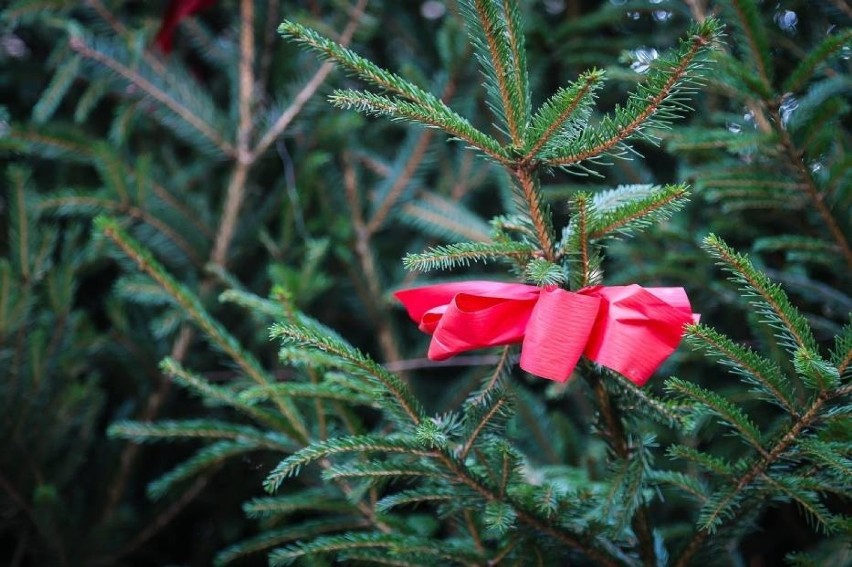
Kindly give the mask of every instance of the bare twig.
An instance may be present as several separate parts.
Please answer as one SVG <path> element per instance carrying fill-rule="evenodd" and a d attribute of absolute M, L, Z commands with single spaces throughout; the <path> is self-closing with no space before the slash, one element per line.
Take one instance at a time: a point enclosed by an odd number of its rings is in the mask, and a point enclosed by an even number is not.
<path fill-rule="evenodd" d="M 250 142 L 252 131 L 251 106 L 254 88 L 254 0 L 240 0 L 241 25 L 238 97 L 239 119 L 236 140 L 236 165 L 227 190 L 226 199 L 211 258 L 212 262 L 222 267 L 226 265 L 228 249 L 234 234 L 244 198 L 248 174 L 251 163 Z"/>
<path fill-rule="evenodd" d="M 217 467 L 202 476 L 198 477 L 186 491 L 160 514 L 154 520 L 148 527 L 137 533 L 135 537 L 112 556 L 96 562 L 100 565 L 115 565 L 118 560 L 128 555 L 136 550 L 172 521 L 182 510 L 198 496 L 207 485 L 219 467 Z"/>
<path fill-rule="evenodd" d="M 251 153 L 250 161 L 253 161 L 263 154 L 299 113 L 307 102 L 312 98 L 316 91 L 320 87 L 334 67 L 334 63 L 325 62 L 294 98 L 290 105 L 282 113 L 275 122 L 263 135 Z M 361 17 L 367 4 L 367 0 L 359 0 L 351 14 L 350 19 L 340 38 L 340 44 L 346 47 L 351 40 L 360 23 Z"/>

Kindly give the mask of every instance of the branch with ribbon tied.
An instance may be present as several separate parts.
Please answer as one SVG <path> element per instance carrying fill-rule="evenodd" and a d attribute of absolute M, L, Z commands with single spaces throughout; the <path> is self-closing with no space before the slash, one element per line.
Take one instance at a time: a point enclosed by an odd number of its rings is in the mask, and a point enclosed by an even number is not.
<path fill-rule="evenodd" d="M 471 281 L 434 285 L 398 291 L 394 294 L 402 303 L 421 330 L 432 335 L 428 356 L 430 360 L 441 361 L 463 352 L 484 347 L 521 343 L 520 367 L 533 375 L 561 382 L 569 378 L 581 356 L 621 374 L 641 387 L 679 344 L 686 324 L 698 321 L 699 316 L 693 313 L 684 288 L 644 288 L 638 285 L 590 287 L 571 292 L 552 286 L 543 288 L 530 285 L 484 281 Z"/>

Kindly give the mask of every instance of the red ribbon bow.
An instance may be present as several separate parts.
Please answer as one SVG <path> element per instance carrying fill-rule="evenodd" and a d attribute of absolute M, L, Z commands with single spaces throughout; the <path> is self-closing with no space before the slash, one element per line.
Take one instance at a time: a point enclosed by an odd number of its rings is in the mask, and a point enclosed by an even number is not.
<path fill-rule="evenodd" d="M 435 285 L 399 291 L 395 294 L 422 331 L 433 335 L 428 353 L 429 360 L 441 361 L 467 350 L 522 342 L 520 366 L 529 373 L 560 382 L 568 379 L 581 356 L 620 373 L 641 387 L 662 363 L 678 346 L 682 338 L 684 325 L 698 320 L 698 315 L 693 313 L 684 288 L 643 288 L 638 285 L 588 287 L 572 293 L 555 287 L 542 288 L 530 285 L 483 281 L 473 281 Z"/>
<path fill-rule="evenodd" d="M 208 8 L 214 4 L 216 0 L 171 0 L 164 15 L 163 16 L 159 30 L 154 41 L 155 45 L 165 54 L 169 54 L 172 50 L 175 31 L 179 23 L 184 19 L 201 10 Z"/>

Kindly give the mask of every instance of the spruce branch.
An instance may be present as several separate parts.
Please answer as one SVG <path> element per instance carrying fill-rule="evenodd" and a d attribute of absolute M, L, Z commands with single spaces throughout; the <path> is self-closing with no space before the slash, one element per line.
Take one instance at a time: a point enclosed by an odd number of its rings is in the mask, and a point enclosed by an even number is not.
<path fill-rule="evenodd" d="M 739 433 L 741 438 L 760 454 L 766 458 L 767 454 L 763 446 L 762 435 L 752 420 L 738 407 L 720 395 L 687 381 L 671 377 L 666 383 L 666 390 L 690 400 L 694 404 L 703 406 L 720 418 L 725 425 L 734 429 Z"/>
<path fill-rule="evenodd" d="M 445 543 L 437 547 L 432 540 L 403 534 L 351 533 L 344 535 L 323 536 L 306 543 L 297 543 L 270 553 L 269 562 L 271 567 L 279 567 L 292 564 L 302 557 L 345 552 L 347 557 L 353 552 L 366 549 L 385 550 L 393 557 L 398 556 L 403 558 L 410 553 L 419 557 L 419 563 L 439 564 L 449 561 L 470 567 L 481 564 L 483 559 L 464 547 Z M 373 561 L 376 554 L 361 556 Z M 391 561 L 390 565 L 400 565 Z M 405 561 L 402 565 L 411 565 Z"/>
<path fill-rule="evenodd" d="M 279 463 L 269 474 L 264 481 L 264 488 L 271 493 L 277 491 L 282 483 L 287 479 L 296 476 L 304 466 L 328 457 L 342 453 L 395 453 L 406 454 L 418 457 L 429 457 L 433 454 L 428 451 L 424 451 L 420 442 L 410 436 L 400 435 L 391 436 L 383 435 L 359 435 L 355 436 L 333 438 L 325 441 L 315 442 L 299 450 Z"/>
<path fill-rule="evenodd" d="M 518 99 L 516 103 L 518 115 L 524 128 L 525 143 L 528 132 L 528 126 L 531 119 L 531 95 L 529 82 L 524 30 L 521 14 L 521 8 L 520 3 L 514 0 L 502 0 L 502 10 L 506 24 L 506 39 L 512 59 L 513 82 L 516 95 Z"/>
<path fill-rule="evenodd" d="M 635 135 L 642 135 L 643 131 L 653 126 L 663 127 L 687 108 L 683 102 L 684 95 L 694 86 L 703 64 L 704 56 L 720 35 L 720 24 L 717 20 L 707 19 L 690 30 L 689 37 L 670 58 L 660 58 L 658 66 L 652 67 L 646 82 L 636 92 L 631 95 L 623 108 L 617 108 L 612 116 L 608 116 L 594 129 L 586 129 L 577 141 L 566 148 L 550 151 L 540 159 L 547 165 L 561 167 L 570 166 L 586 160 L 598 158 L 602 155 L 615 149 L 618 156 L 626 152 L 622 142 Z"/>
<path fill-rule="evenodd" d="M 491 482 L 486 481 L 463 464 L 460 460 L 446 452 L 440 452 L 436 458 L 454 474 L 457 481 L 481 496 L 488 502 L 505 502 L 511 506 L 518 520 L 522 523 L 539 532 L 547 535 L 566 546 L 580 551 L 603 567 L 616 567 L 624 563 L 619 555 L 615 554 L 608 546 L 602 544 L 601 538 L 588 533 L 575 533 L 561 526 L 555 526 L 549 521 L 541 517 L 516 500 L 510 495 L 501 495 L 495 488 Z"/>
<path fill-rule="evenodd" d="M 231 157 L 236 156 L 236 148 L 230 143 L 207 121 L 196 114 L 188 107 L 136 71 L 130 68 L 108 55 L 89 46 L 82 37 L 73 36 L 69 40 L 70 48 L 83 57 L 101 64 L 136 86 L 143 92 L 170 110 L 186 124 L 208 140 L 225 155 Z"/>
<path fill-rule="evenodd" d="M 492 107 L 497 113 L 508 133 L 513 146 L 520 149 L 525 145 L 530 110 L 529 101 L 530 97 L 526 66 L 519 68 L 525 61 L 525 52 L 517 7 L 509 7 L 510 13 L 505 12 L 506 3 L 498 0 L 468 0 L 462 4 L 465 19 L 471 24 L 472 38 L 477 57 L 486 78 L 488 90 L 496 93 L 497 105 Z"/>
<path fill-rule="evenodd" d="M 296 448 L 289 440 L 282 436 L 260 430 L 254 427 L 207 419 L 197 419 L 193 420 L 161 420 L 155 423 L 132 421 L 127 420 L 115 422 L 108 428 L 107 433 L 110 437 L 118 437 L 133 440 L 137 442 L 154 442 L 164 440 L 168 441 L 194 439 L 212 439 L 237 441 L 255 444 L 257 447 L 281 452 L 292 452 Z"/>
<path fill-rule="evenodd" d="M 602 424 L 602 431 L 615 457 L 625 465 L 634 458 L 634 449 L 630 444 L 619 409 L 613 402 L 604 382 L 598 374 L 593 371 L 585 373 L 585 378 L 589 382 L 595 397 Z M 646 505 L 636 501 L 631 524 L 639 542 L 639 549 L 644 567 L 652 567 L 657 564 L 656 551 L 653 539 L 652 527 Z"/>
<path fill-rule="evenodd" d="M 249 377 L 259 384 L 267 384 L 274 381 L 261 366 L 254 356 L 242 349 L 237 340 L 220 324 L 209 316 L 197 297 L 167 273 L 148 251 L 143 248 L 124 231 L 116 220 L 101 216 L 94 220 L 95 228 L 122 249 L 138 266 L 158 283 L 185 311 L 214 343 L 232 358 Z M 276 405 L 286 419 L 294 437 L 298 441 L 304 443 L 308 440 L 309 434 L 299 413 L 291 401 L 284 398 L 276 398 Z"/>
<path fill-rule="evenodd" d="M 811 330 L 806 320 L 793 306 L 779 285 L 773 283 L 763 274 L 755 269 L 747 257 L 734 251 L 716 235 L 711 234 L 704 239 L 703 245 L 710 254 L 719 260 L 722 267 L 733 274 L 733 281 L 741 284 L 746 295 L 755 299 L 752 303 L 769 324 L 779 330 L 786 347 L 792 352 L 800 348 L 816 352 L 816 343 Z"/>
<path fill-rule="evenodd" d="M 288 427 L 286 419 L 253 404 L 251 397 L 247 400 L 242 393 L 238 395 L 229 389 L 212 384 L 207 380 L 189 371 L 177 360 L 171 357 L 166 357 L 160 364 L 160 369 L 163 373 L 171 378 L 174 383 L 199 395 L 209 402 L 216 402 L 233 408 L 251 418 L 275 430 Z M 257 388 L 271 388 L 275 387 L 270 385 Z"/>
<path fill-rule="evenodd" d="M 203 448 L 190 458 L 150 483 L 147 490 L 148 496 L 154 499 L 160 499 L 173 489 L 176 485 L 198 475 L 203 471 L 211 469 L 236 456 L 266 448 L 253 443 L 239 440 L 237 441 L 220 441 Z"/>
<path fill-rule="evenodd" d="M 607 372 L 608 378 L 606 385 L 618 396 L 624 398 L 623 406 L 632 405 L 637 406 L 648 417 L 661 424 L 671 428 L 686 428 L 689 424 L 684 406 L 668 400 L 660 399 L 616 372 Z"/>
<path fill-rule="evenodd" d="M 759 8 L 753 0 L 730 0 L 727 6 L 732 10 L 735 16 L 733 20 L 741 34 L 745 37 L 749 50 L 749 56 L 760 80 L 761 90 L 765 93 L 771 92 L 772 84 L 773 67 L 767 34 L 767 30 L 761 19 Z"/>
<path fill-rule="evenodd" d="M 763 357 L 746 347 L 739 345 L 724 335 L 705 325 L 695 324 L 687 327 L 685 337 L 689 343 L 713 356 L 719 357 L 723 363 L 729 366 L 739 375 L 757 387 L 764 399 L 781 407 L 794 418 L 799 418 L 794 392 L 789 381 L 774 362 Z"/>
<path fill-rule="evenodd" d="M 390 395 L 404 416 L 417 426 L 424 418 L 424 413 L 419 403 L 405 384 L 396 376 L 351 346 L 343 342 L 309 327 L 292 324 L 277 324 L 272 327 L 270 331 L 271 338 L 278 338 L 290 343 L 317 350 L 329 354 L 346 366 L 357 370 L 369 379 L 380 385 L 384 392 Z"/>
<path fill-rule="evenodd" d="M 787 77 L 781 88 L 781 92 L 799 92 L 815 75 L 821 64 L 852 42 L 852 30 L 845 29 L 829 35 L 823 39 L 821 43 L 809 51 L 807 55 Z"/>
<path fill-rule="evenodd" d="M 346 91 L 335 91 L 329 99 L 335 106 L 345 109 L 355 109 L 361 112 L 381 116 L 387 116 L 393 119 L 405 119 L 426 126 L 440 129 L 461 140 L 499 162 L 505 162 L 504 151 L 498 142 L 476 129 L 465 119 L 451 110 L 443 104 L 439 107 L 423 105 L 417 102 L 411 102 L 397 98 L 396 99 L 363 91 L 344 90 Z"/>
<path fill-rule="evenodd" d="M 323 470 L 322 475 L 323 480 L 344 481 L 349 481 L 353 480 L 365 482 L 372 486 L 395 480 L 409 480 L 417 478 L 443 478 L 442 472 L 422 461 L 418 463 L 410 462 L 406 463 L 392 462 L 375 462 L 346 464 L 338 466 L 331 466 Z"/>
<path fill-rule="evenodd" d="M 337 496 L 330 495 L 326 489 L 321 487 L 305 489 L 295 493 L 253 498 L 243 504 L 243 510 L 248 517 L 255 519 L 282 519 L 303 511 L 319 511 L 343 513 L 355 511 L 352 504 Z"/>
<path fill-rule="evenodd" d="M 403 265 L 407 270 L 428 271 L 438 269 L 446 270 L 458 266 L 467 266 L 474 262 L 485 262 L 497 260 L 504 260 L 524 265 L 535 254 L 535 249 L 530 245 L 518 242 L 492 243 L 469 242 L 435 247 L 422 253 L 408 253 L 403 259 Z"/>
<path fill-rule="evenodd" d="M 440 104 L 433 95 L 401 77 L 379 67 L 373 63 L 311 29 L 295 22 L 285 20 L 280 25 L 277 32 L 285 38 L 292 40 L 316 51 L 324 58 L 342 65 L 347 71 L 380 88 L 396 93 L 409 100 L 427 106 Z"/>
<path fill-rule="evenodd" d="M 847 384 L 831 392 L 824 391 L 819 393 L 810 405 L 792 425 L 761 458 L 755 462 L 742 474 L 733 479 L 734 485 L 723 498 L 715 500 L 712 507 L 705 506 L 703 515 L 704 519 L 703 523 L 683 549 L 675 562 L 675 567 L 687 567 L 693 557 L 702 547 L 714 530 L 718 518 L 723 516 L 731 517 L 744 511 L 745 507 L 741 500 L 738 511 L 734 511 L 736 500 L 743 491 L 751 487 L 756 479 L 764 477 L 769 467 L 779 461 L 797 442 L 804 432 L 823 417 L 824 407 L 832 401 L 852 395 L 852 384 Z"/>
<path fill-rule="evenodd" d="M 672 445 L 667 450 L 667 456 L 675 460 L 684 460 L 693 463 L 702 469 L 732 482 L 736 480 L 738 472 L 742 469 L 742 460 L 732 464 L 721 458 L 688 446 L 682 445 Z"/>
<path fill-rule="evenodd" d="M 597 90 L 601 87 L 605 72 L 594 69 L 583 74 L 569 88 L 561 88 L 539 108 L 535 115 L 531 120 L 528 146 L 525 150 L 524 161 L 530 161 L 557 136 L 562 139 L 567 133 L 570 139 L 577 135 L 589 113 Z M 573 128 L 569 127 L 573 123 L 578 124 Z"/>
<path fill-rule="evenodd" d="M 459 459 L 464 461 L 479 437 L 488 429 L 495 427 L 502 421 L 504 422 L 510 415 L 511 401 L 504 390 L 489 390 L 488 392 L 480 395 L 478 399 L 481 400 L 475 405 L 469 405 L 466 409 L 464 416 L 468 433 L 459 453 Z"/>
<path fill-rule="evenodd" d="M 804 184 L 806 194 L 814 207 L 817 211 L 840 251 L 848 268 L 852 269 L 852 245 L 826 202 L 826 195 L 820 191 L 812 172 L 804 160 L 804 152 L 796 146 L 789 132 L 786 128 L 777 127 L 778 133 L 780 137 L 782 146 L 789 160 L 793 165 L 799 177 Z M 770 114 L 778 125 L 783 124 L 780 111 L 780 102 L 777 102 L 770 107 Z"/>
<path fill-rule="evenodd" d="M 668 218 L 675 212 L 681 209 L 688 198 L 689 192 L 685 183 L 660 187 L 651 187 L 646 190 L 641 186 L 630 186 L 595 195 L 594 206 L 588 233 L 588 239 L 595 240 L 614 233 L 628 235 L 651 224 Z M 622 191 L 631 194 L 634 187 L 647 194 L 634 194 L 625 199 L 611 194 Z M 608 208 L 601 205 L 607 201 L 615 201 L 614 206 Z"/>
<path fill-rule="evenodd" d="M 225 548 L 215 556 L 213 563 L 216 567 L 222 567 L 252 554 L 267 550 L 290 542 L 348 530 L 358 530 L 371 527 L 367 521 L 346 516 L 334 516 L 334 517 L 315 520 L 302 520 L 298 524 L 265 530 L 261 534 Z"/>

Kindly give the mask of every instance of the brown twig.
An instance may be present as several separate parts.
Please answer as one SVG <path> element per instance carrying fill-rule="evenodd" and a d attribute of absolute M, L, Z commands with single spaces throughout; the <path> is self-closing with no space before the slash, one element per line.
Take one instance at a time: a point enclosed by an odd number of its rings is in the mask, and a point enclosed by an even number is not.
<path fill-rule="evenodd" d="M 144 529 L 136 534 L 134 538 L 127 543 L 116 553 L 95 563 L 99 565 L 115 565 L 117 561 L 132 553 L 153 537 L 166 526 L 203 491 L 218 468 L 217 467 L 196 479 L 185 492 L 160 514 Z"/>
<path fill-rule="evenodd" d="M 122 37 L 129 46 L 137 42 L 125 25 L 99 0 L 85 0 L 113 30 L 118 36 Z M 150 53 L 146 48 L 143 52 L 143 56 L 145 60 L 157 73 L 161 75 L 165 73 L 165 67 L 163 63 Z"/>
<path fill-rule="evenodd" d="M 798 175 L 803 181 L 805 192 L 820 216 L 825 226 L 837 245 L 848 267 L 852 268 L 852 246 L 826 203 L 824 194 L 819 190 L 812 174 L 803 159 L 804 152 L 795 145 L 788 130 L 783 127 L 779 109 L 776 103 L 770 111 L 772 117 L 776 125 L 776 129 L 787 157 L 793 165 Z"/>
<path fill-rule="evenodd" d="M 244 198 L 249 170 L 251 164 L 250 141 L 252 130 L 251 107 L 254 89 L 254 0 L 240 0 L 240 13 L 241 23 L 238 97 L 239 119 L 236 138 L 236 164 L 227 190 L 224 208 L 211 257 L 212 262 L 222 267 L 226 265 L 229 246 L 233 238 Z"/>
<path fill-rule="evenodd" d="M 626 462 L 631 457 L 632 450 L 628 443 L 626 432 L 617 408 L 613 402 L 602 379 L 592 371 L 586 374 L 592 383 L 592 387 L 595 394 L 604 428 L 604 433 L 611 447 L 617 458 Z M 654 567 L 657 563 L 653 536 L 647 508 L 644 504 L 640 504 L 635 513 L 632 522 L 632 526 L 639 543 L 640 556 L 645 567 Z"/>
<path fill-rule="evenodd" d="M 348 155 L 344 155 L 343 163 L 345 195 L 350 208 L 355 234 L 354 248 L 360 264 L 361 274 L 353 273 L 353 279 L 356 283 L 362 281 L 366 287 L 365 292 L 360 294 L 367 308 L 369 316 L 373 320 L 384 360 L 390 363 L 398 362 L 402 358 L 394 333 L 386 316 L 382 313 L 382 309 L 379 303 L 383 294 L 380 283 L 380 278 L 370 241 L 370 233 L 362 213 L 360 194 L 357 177 Z"/>
<path fill-rule="evenodd" d="M 536 186 L 537 182 L 531 166 L 521 165 L 512 170 L 528 207 L 530 216 L 544 257 L 551 262 L 555 260 L 554 238 L 552 234 L 552 228 L 545 213 L 540 192 Z"/>
<path fill-rule="evenodd" d="M 312 97 L 334 67 L 334 63 L 325 62 L 299 92 L 290 104 L 267 131 L 263 134 L 260 140 L 251 152 L 251 161 L 255 160 L 267 150 L 299 113 L 304 106 Z M 340 37 L 340 44 L 344 47 L 348 45 L 359 25 L 367 4 L 367 0 L 359 0 L 350 15 L 350 19 Z"/>

